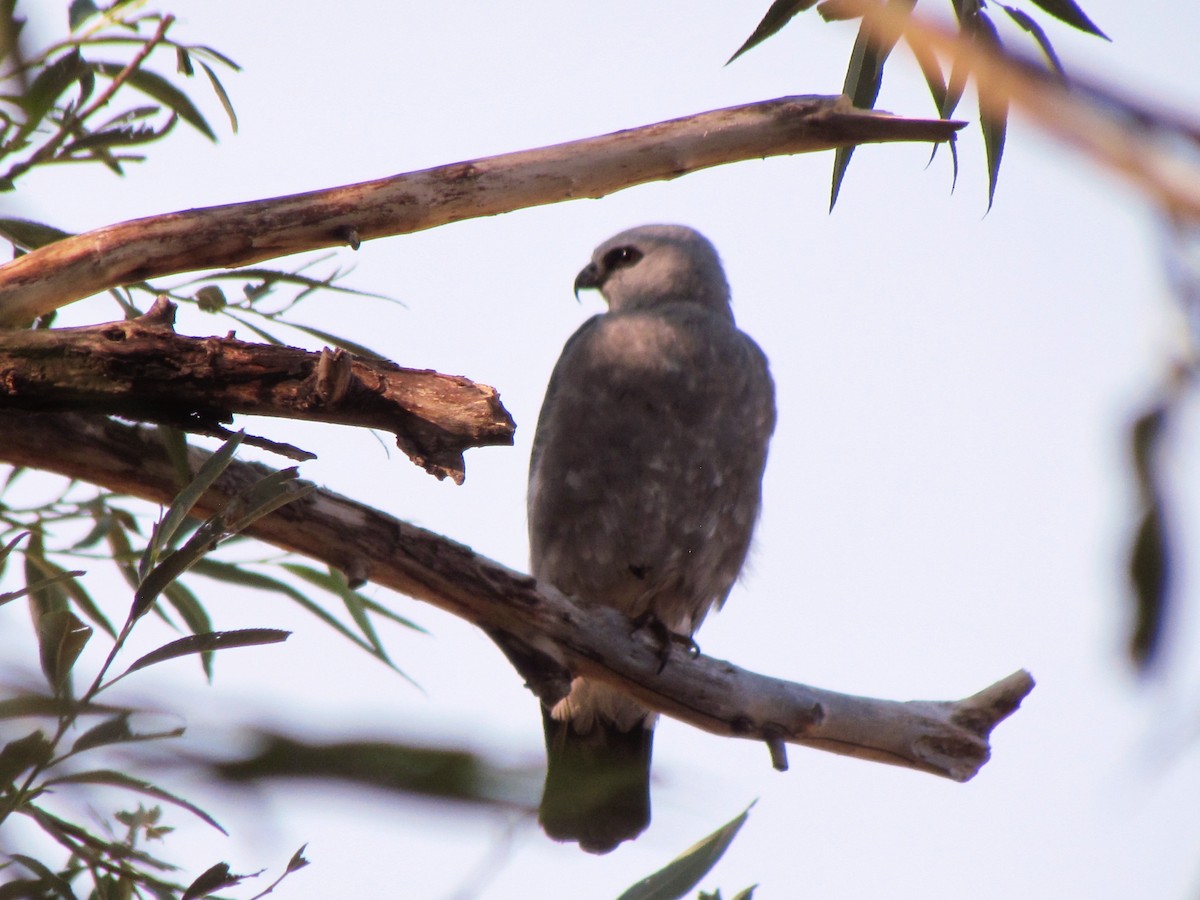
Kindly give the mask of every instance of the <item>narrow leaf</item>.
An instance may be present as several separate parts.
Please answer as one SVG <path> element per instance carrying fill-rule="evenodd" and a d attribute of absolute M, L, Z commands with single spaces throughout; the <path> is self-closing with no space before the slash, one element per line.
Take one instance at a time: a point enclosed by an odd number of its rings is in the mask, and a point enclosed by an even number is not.
<path fill-rule="evenodd" d="M 31 135 L 55 105 L 60 96 L 85 72 L 85 64 L 77 50 L 72 50 L 54 61 L 40 71 L 19 101 L 27 119 L 11 141 L 18 142 Z"/>
<path fill-rule="evenodd" d="M 52 689 L 59 693 L 68 683 L 68 678 L 79 655 L 90 638 L 93 630 L 68 610 L 54 610 L 39 616 L 37 626 L 40 656 L 43 671 Z"/>
<path fill-rule="evenodd" d="M 283 642 L 290 636 L 291 632 L 268 628 L 252 628 L 223 632 L 213 632 L 185 637 L 171 642 L 143 656 L 134 662 L 121 677 L 130 673 L 167 660 L 197 653 Z"/>
<path fill-rule="evenodd" d="M 220 448 L 207 458 L 190 482 L 177 494 L 160 523 L 155 527 L 146 550 L 139 565 L 139 573 L 144 576 L 157 561 L 162 550 L 172 545 L 177 532 L 201 497 L 205 494 L 228 467 L 245 436 L 243 429 L 230 437 Z"/>
<path fill-rule="evenodd" d="M 1005 142 L 1009 103 L 1006 95 L 989 94 L 988 86 L 979 86 L 980 123 L 984 141 L 988 165 L 988 210 L 992 208 Z M 982 43 L 999 52 L 1003 50 L 996 28 L 984 12 L 980 11 L 973 17 L 964 21 L 964 28 L 969 30 Z"/>
<path fill-rule="evenodd" d="M 868 15 L 863 18 L 855 41 L 843 86 L 843 93 L 850 98 L 854 106 L 863 109 L 874 109 L 882 81 L 884 66 L 895 44 L 895 39 L 885 40 L 872 32 L 873 26 L 872 18 Z M 853 146 L 837 148 L 835 154 L 831 191 L 830 210 L 835 206 L 846 171 L 854 150 Z M 890 0 L 889 7 L 903 10 L 906 15 L 912 10 L 916 0 Z"/>
<path fill-rule="evenodd" d="M 235 134 L 238 130 L 238 122 L 236 114 L 229 97 L 224 87 L 212 69 L 205 63 L 201 61 L 201 65 L 205 72 L 211 84 L 229 119 L 232 130 Z"/>
<path fill-rule="evenodd" d="M 761 21 L 749 37 L 727 61 L 727 65 L 747 51 L 777 33 L 797 14 L 811 8 L 818 0 L 774 0 Z"/>
<path fill-rule="evenodd" d="M 1102 32 L 1073 0 L 1032 0 L 1033 3 L 1054 17 L 1080 30 L 1108 40 L 1108 36 Z"/>
<path fill-rule="evenodd" d="M 180 615 L 186 625 L 193 634 L 204 634 L 213 632 L 212 622 L 206 610 L 192 591 L 176 580 L 164 589 L 164 596 Z M 213 676 L 213 652 L 204 650 L 200 655 L 201 664 L 207 680 L 211 683 Z"/>
<path fill-rule="evenodd" d="M 167 106 L 202 134 L 215 142 L 216 136 L 202 115 L 188 96 L 160 75 L 145 69 L 140 68 L 126 75 L 126 83 Z M 123 65 L 111 63 L 92 63 L 91 66 L 98 72 L 110 78 L 115 77 L 125 69 Z"/>
<path fill-rule="evenodd" d="M 45 782 L 46 786 L 61 784 L 98 784 L 128 789 L 167 802 L 185 809 L 222 833 L 228 835 L 226 831 L 213 817 L 192 803 L 150 783 L 113 770 L 94 770 L 57 777 Z"/>
<path fill-rule="evenodd" d="M 619 900 L 674 900 L 690 892 L 718 861 L 731 843 L 746 820 L 749 813 L 748 809 L 687 850 L 664 867 L 631 887 L 620 896 Z"/>
<path fill-rule="evenodd" d="M 1024 11 L 1002 4 L 1001 7 L 1015 23 L 1032 36 L 1050 64 L 1060 77 L 1066 78 L 1064 69 L 1045 32 L 1037 22 Z"/>

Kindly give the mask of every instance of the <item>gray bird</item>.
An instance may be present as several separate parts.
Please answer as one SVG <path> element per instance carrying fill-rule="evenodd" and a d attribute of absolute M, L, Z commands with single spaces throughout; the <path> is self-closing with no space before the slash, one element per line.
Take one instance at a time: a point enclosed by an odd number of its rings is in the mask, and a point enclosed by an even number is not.
<path fill-rule="evenodd" d="M 744 565 L 761 502 L 761 481 L 775 419 L 774 390 L 764 353 L 734 324 L 727 281 L 714 246 L 698 232 L 680 225 L 646 225 L 623 232 L 600 245 L 575 281 L 575 290 L 599 289 L 610 311 L 587 320 L 568 341 L 551 376 L 533 443 L 527 496 L 532 574 L 582 603 L 614 607 L 630 617 L 655 620 L 672 633 L 690 637 L 713 606 L 720 607 Z M 550 838 L 577 842 L 588 852 L 605 853 L 642 832 L 650 821 L 649 775 L 655 714 L 614 688 L 576 677 L 568 696 L 543 713 L 548 765 L 539 819 Z"/>

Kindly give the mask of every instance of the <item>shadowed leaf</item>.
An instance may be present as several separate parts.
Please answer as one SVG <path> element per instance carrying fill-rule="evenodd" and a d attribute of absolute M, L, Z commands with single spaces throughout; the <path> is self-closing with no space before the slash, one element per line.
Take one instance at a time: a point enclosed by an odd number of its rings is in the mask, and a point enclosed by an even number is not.
<path fill-rule="evenodd" d="M 748 50 L 761 43 L 782 29 L 795 15 L 812 7 L 818 0 L 774 0 L 761 21 L 749 37 L 728 60 L 726 66 Z"/>
<path fill-rule="evenodd" d="M 1032 36 L 1052 67 L 1060 76 L 1065 77 L 1065 71 L 1045 32 L 1037 22 L 1026 13 L 1021 10 L 1002 4 L 1001 7 L 1015 23 Z"/>
<path fill-rule="evenodd" d="M 223 888 L 235 886 L 248 876 L 231 874 L 228 864 L 222 862 L 211 867 L 203 873 L 191 883 L 182 895 L 182 900 L 199 900 Z"/>
<path fill-rule="evenodd" d="M 92 633 L 92 629 L 67 610 L 53 610 L 38 617 L 37 632 L 42 669 L 50 685 L 56 692 L 64 689 L 74 665 Z"/>
<path fill-rule="evenodd" d="M 161 76 L 148 70 L 140 68 L 126 75 L 126 83 L 165 105 L 209 139 L 215 142 L 216 136 L 202 115 L 188 96 Z M 97 72 L 113 79 L 125 69 L 124 65 L 109 63 L 92 63 L 91 65 Z"/>
<path fill-rule="evenodd" d="M 290 636 L 291 632 L 268 628 L 252 628 L 230 631 L 192 635 L 171 642 L 139 658 L 120 677 L 163 661 L 197 653 L 283 642 Z"/>
<path fill-rule="evenodd" d="M 1136 667 L 1145 672 L 1157 658 L 1171 594 L 1171 554 L 1160 485 L 1159 452 L 1169 413 L 1168 401 L 1156 404 L 1136 420 L 1132 429 L 1131 446 L 1135 480 L 1141 504 L 1140 518 L 1129 559 L 1129 575 L 1134 594 L 1134 620 L 1129 642 L 1129 653 Z"/>
<path fill-rule="evenodd" d="M 689 893 L 720 859 L 748 817 L 748 809 L 671 861 L 668 865 L 632 886 L 621 895 L 619 900 L 675 900 Z"/>
<path fill-rule="evenodd" d="M 212 763 L 212 770 L 222 778 L 240 782 L 282 778 L 336 779 L 368 787 L 451 800 L 492 805 L 524 805 L 532 802 L 536 786 L 527 775 L 498 768 L 472 753 L 381 742 L 306 743 L 280 735 L 268 735 L 255 755 L 244 759 Z"/>
<path fill-rule="evenodd" d="M 11 218 L 0 218 L 0 235 L 23 249 L 32 250 L 72 236 L 74 234 L 43 223 L 23 219 Z"/>
<path fill-rule="evenodd" d="M 22 773 L 31 768 L 45 764 L 53 756 L 53 746 L 41 730 L 37 730 L 21 738 L 8 742 L 0 751 L 0 787 L 9 785 Z"/>
<path fill-rule="evenodd" d="M 852 52 L 843 87 L 843 93 L 849 97 L 855 107 L 862 109 L 874 109 L 882 81 L 884 66 L 895 44 L 895 39 L 884 39 L 873 32 L 873 24 L 870 16 L 864 16 Z M 852 146 L 838 148 L 835 152 L 830 204 L 831 211 L 836 204 L 845 173 L 854 150 Z M 902 11 L 906 16 L 912 10 L 916 0 L 890 0 L 889 7 Z"/>
<path fill-rule="evenodd" d="M 1107 35 L 1102 32 L 1073 0 L 1032 0 L 1033 3 L 1054 17 L 1080 30 L 1108 40 Z"/>

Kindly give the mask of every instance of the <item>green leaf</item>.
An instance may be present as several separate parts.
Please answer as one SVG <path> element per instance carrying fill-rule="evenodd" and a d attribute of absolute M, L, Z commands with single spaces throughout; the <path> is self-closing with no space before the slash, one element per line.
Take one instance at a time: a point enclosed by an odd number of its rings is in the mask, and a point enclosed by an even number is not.
<path fill-rule="evenodd" d="M 1054 17 L 1080 30 L 1105 39 L 1110 40 L 1092 21 L 1073 0 L 1032 0 L 1033 3 Z"/>
<path fill-rule="evenodd" d="M 671 861 L 668 865 L 632 886 L 620 896 L 619 900 L 674 900 L 688 894 L 720 859 L 748 817 L 750 806 L 745 811 Z"/>
<path fill-rule="evenodd" d="M 32 134 L 55 105 L 61 95 L 82 76 L 87 67 L 77 49 L 64 54 L 41 70 L 19 101 L 27 118 L 12 141 L 20 141 Z"/>
<path fill-rule="evenodd" d="M 192 635 L 171 642 L 143 656 L 134 662 L 121 677 L 136 671 L 164 661 L 192 654 L 242 647 L 263 645 L 285 641 L 292 632 L 269 628 L 251 628 L 231 631 Z"/>
<path fill-rule="evenodd" d="M 176 535 L 199 499 L 206 493 L 230 464 L 245 435 L 244 429 L 233 435 L 216 451 L 207 458 L 191 481 L 177 494 L 163 518 L 153 529 L 148 545 L 139 563 L 139 574 L 144 577 L 157 562 L 162 551 L 173 544 Z"/>
<path fill-rule="evenodd" d="M 359 647 L 374 655 L 374 651 L 370 644 L 359 637 L 319 605 L 290 585 L 266 575 L 223 562 L 210 559 L 206 559 L 197 563 L 192 570 L 194 574 L 255 589 L 275 592 L 288 597 Z"/>
<path fill-rule="evenodd" d="M 165 105 L 209 139 L 215 142 L 217 137 L 188 96 L 161 76 L 148 70 L 138 68 L 126 76 L 126 83 Z M 97 72 L 110 78 L 114 78 L 126 69 L 122 64 L 108 63 L 89 63 Z"/>
<path fill-rule="evenodd" d="M 0 235 L 23 249 L 32 250 L 63 239 L 73 236 L 73 233 L 45 224 L 28 220 L 15 218 L 0 218 Z"/>
<path fill-rule="evenodd" d="M 852 52 L 844 82 L 843 93 L 850 98 L 854 106 L 861 109 L 874 109 L 882 81 L 884 66 L 895 44 L 895 39 L 883 40 L 872 32 L 874 25 L 871 16 L 865 16 L 860 26 Z M 854 146 L 837 148 L 835 154 L 831 191 L 830 209 L 834 209 Z M 902 10 L 906 16 L 911 12 L 916 0 L 889 0 L 889 7 Z"/>
<path fill-rule="evenodd" d="M 812 7 L 818 0 L 774 0 L 761 21 L 749 37 L 728 60 L 726 66 L 748 50 L 761 43 L 778 32 L 796 15 Z"/>
<path fill-rule="evenodd" d="M 208 77 L 213 89 L 222 105 L 230 122 L 231 129 L 235 134 L 238 130 L 238 120 L 230 99 L 224 87 L 212 69 L 206 63 L 201 62 L 202 67 Z"/>
<path fill-rule="evenodd" d="M 1065 78 L 1065 71 L 1045 32 L 1035 20 L 1023 11 L 1000 3 L 1001 7 L 1015 23 L 1032 36 L 1052 67 L 1060 76 Z"/>
<path fill-rule="evenodd" d="M 192 803 L 150 783 L 113 770 L 95 770 L 70 774 L 47 780 L 45 786 L 64 784 L 97 784 L 124 788 L 171 803 L 188 811 L 222 833 L 228 835 L 224 828 L 210 815 Z"/>
<path fill-rule="evenodd" d="M 175 580 L 164 589 L 164 596 L 180 615 L 187 627 L 195 634 L 207 634 L 213 631 L 212 624 L 207 612 L 196 596 L 184 585 Z M 209 682 L 213 679 L 213 655 L 211 651 L 204 651 L 200 654 L 202 667 Z"/>
<path fill-rule="evenodd" d="M 40 658 L 43 671 L 50 685 L 56 692 L 65 691 L 69 676 L 79 655 L 91 636 L 93 630 L 68 610 L 54 610 L 40 615 L 37 624 Z"/>

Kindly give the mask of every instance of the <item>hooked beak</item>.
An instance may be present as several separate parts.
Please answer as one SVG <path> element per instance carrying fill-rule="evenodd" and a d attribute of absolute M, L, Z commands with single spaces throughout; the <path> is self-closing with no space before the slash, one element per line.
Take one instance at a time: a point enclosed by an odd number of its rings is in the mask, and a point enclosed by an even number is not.
<path fill-rule="evenodd" d="M 599 289 L 603 284 L 604 279 L 600 269 L 595 262 L 590 262 L 586 267 L 579 272 L 574 282 L 574 292 L 577 302 L 579 301 L 579 294 L 582 289 Z"/>

